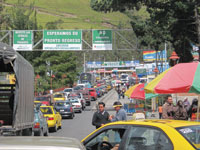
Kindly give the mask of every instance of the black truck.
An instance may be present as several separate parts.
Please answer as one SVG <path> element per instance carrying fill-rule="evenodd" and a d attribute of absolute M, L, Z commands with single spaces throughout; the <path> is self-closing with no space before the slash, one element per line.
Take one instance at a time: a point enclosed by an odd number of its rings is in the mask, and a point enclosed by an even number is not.
<path fill-rule="evenodd" d="M 31 64 L 25 59 L 17 52 L 11 47 L 6 44 L 0 42 L 0 75 L 1 77 L 5 76 L 9 77 L 10 75 L 14 75 L 13 81 L 8 83 L 0 79 L 0 135 L 23 135 L 27 136 L 32 135 L 32 129 L 34 121 L 34 70 Z"/>

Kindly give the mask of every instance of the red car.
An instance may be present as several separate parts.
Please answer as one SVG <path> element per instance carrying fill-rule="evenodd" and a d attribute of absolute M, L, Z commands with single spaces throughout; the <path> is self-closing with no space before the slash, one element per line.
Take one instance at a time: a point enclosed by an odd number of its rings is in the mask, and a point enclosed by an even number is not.
<path fill-rule="evenodd" d="M 44 105 L 50 106 L 51 104 L 51 97 L 49 96 L 37 96 L 39 97 L 35 97 L 35 101 L 39 101 Z"/>
<path fill-rule="evenodd" d="M 88 90 L 91 97 L 91 100 L 95 100 L 93 101 L 97 100 L 97 94 L 95 88 L 86 88 L 86 90 Z"/>

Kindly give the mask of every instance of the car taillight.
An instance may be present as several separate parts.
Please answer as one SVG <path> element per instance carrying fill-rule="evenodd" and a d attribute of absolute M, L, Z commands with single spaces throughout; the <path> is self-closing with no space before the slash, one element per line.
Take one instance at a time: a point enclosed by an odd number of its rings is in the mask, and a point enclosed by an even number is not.
<path fill-rule="evenodd" d="M 40 123 L 36 122 L 38 123 L 35 123 L 34 128 L 40 128 Z"/>
<path fill-rule="evenodd" d="M 49 117 L 48 120 L 54 120 L 54 118 L 53 117 Z"/>
<path fill-rule="evenodd" d="M 73 108 L 71 106 L 70 108 L 70 112 L 73 112 Z"/>

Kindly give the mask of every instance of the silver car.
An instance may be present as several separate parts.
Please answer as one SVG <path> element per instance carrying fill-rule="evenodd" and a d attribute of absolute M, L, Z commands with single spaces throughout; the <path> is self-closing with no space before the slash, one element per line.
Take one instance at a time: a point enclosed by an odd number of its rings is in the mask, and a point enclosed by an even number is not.
<path fill-rule="evenodd" d="M 0 150 L 86 150 L 82 144 L 76 139 L 72 138 L 60 137 L 18 137 L 14 136 L 12 137 L 0 137 Z"/>

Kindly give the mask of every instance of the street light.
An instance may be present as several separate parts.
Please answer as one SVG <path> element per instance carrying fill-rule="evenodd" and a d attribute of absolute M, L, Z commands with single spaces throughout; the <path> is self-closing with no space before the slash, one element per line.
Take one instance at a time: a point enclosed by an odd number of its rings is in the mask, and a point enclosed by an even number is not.
<path fill-rule="evenodd" d="M 177 61 L 180 57 L 175 53 L 177 52 L 173 51 L 170 58 L 169 59 L 173 61 L 173 66 L 177 64 Z"/>

